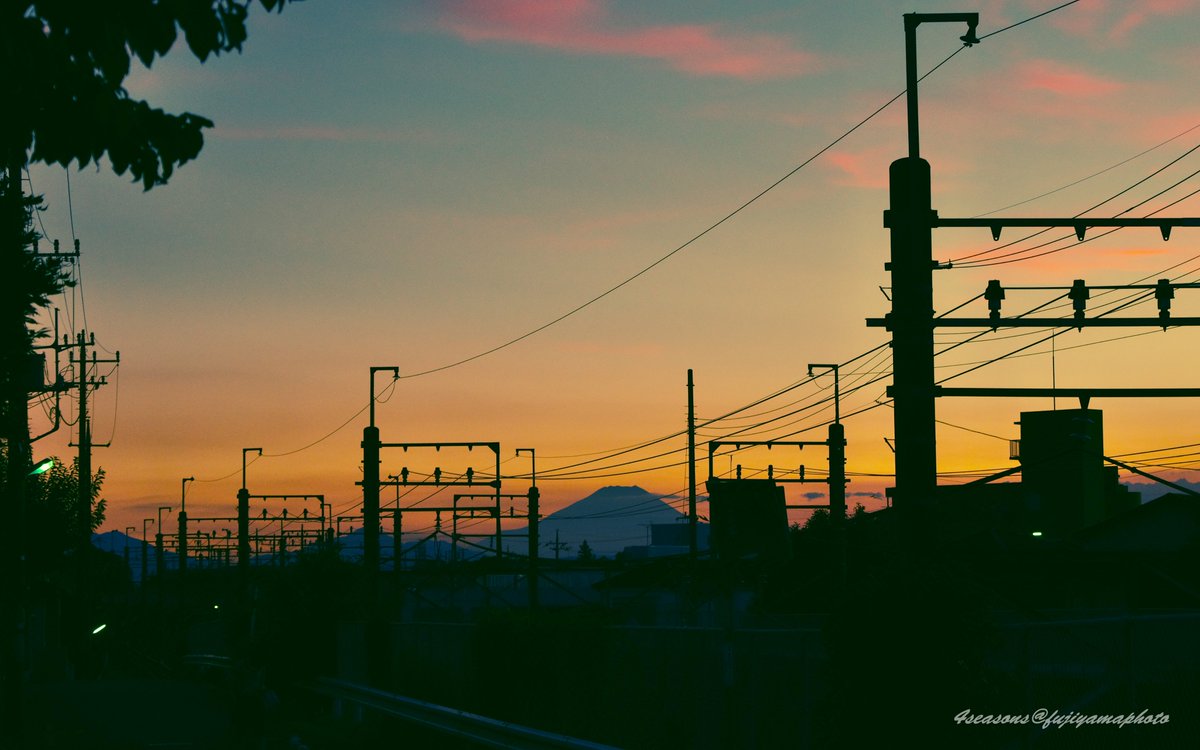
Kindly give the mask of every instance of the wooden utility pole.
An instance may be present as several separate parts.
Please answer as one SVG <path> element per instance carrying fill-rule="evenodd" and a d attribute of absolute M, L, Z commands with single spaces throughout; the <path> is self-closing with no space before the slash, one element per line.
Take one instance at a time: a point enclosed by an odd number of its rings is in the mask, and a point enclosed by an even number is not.
<path fill-rule="evenodd" d="M 79 475 L 78 488 L 79 494 L 77 507 L 81 550 L 85 549 L 90 542 L 91 514 L 91 435 L 88 410 L 88 380 L 89 372 L 87 354 L 88 339 L 83 332 L 76 337 L 79 349 L 78 395 L 78 469 Z"/>
<path fill-rule="evenodd" d="M 89 354 L 88 347 L 96 347 L 95 334 L 84 331 L 77 334 L 78 360 L 72 352 L 72 361 L 78 364 L 77 381 L 79 409 L 78 420 L 78 477 L 77 522 L 79 526 L 77 544 L 79 550 L 86 550 L 91 544 L 93 478 L 92 463 L 92 448 L 109 446 L 106 444 L 96 444 L 92 442 L 91 418 L 89 411 L 89 390 L 107 384 L 107 377 L 95 375 L 93 371 L 96 366 L 102 364 L 120 365 L 120 352 L 115 353 L 113 358 L 99 359 L 94 351 Z"/>

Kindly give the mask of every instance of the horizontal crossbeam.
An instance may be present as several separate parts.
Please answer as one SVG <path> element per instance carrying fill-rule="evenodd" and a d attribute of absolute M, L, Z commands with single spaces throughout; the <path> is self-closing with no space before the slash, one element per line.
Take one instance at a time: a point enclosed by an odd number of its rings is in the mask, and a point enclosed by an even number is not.
<path fill-rule="evenodd" d="M 1200 325 L 1200 317 L 1099 317 L 1079 319 L 1067 318 L 1030 317 L 993 319 L 985 317 L 974 317 L 970 318 L 934 318 L 931 322 L 934 327 L 947 328 L 1053 328 L 1122 327 L 1176 327 Z M 868 327 L 882 327 L 891 330 L 891 317 L 868 318 L 866 322 Z"/>
<path fill-rule="evenodd" d="M 1030 397 L 1095 398 L 1142 398 L 1163 397 L 1167 398 L 1190 397 L 1200 397 L 1200 388 L 1133 388 L 1039 387 L 951 387 L 935 386 L 935 395 L 941 397 L 998 397 L 1007 398 Z"/>

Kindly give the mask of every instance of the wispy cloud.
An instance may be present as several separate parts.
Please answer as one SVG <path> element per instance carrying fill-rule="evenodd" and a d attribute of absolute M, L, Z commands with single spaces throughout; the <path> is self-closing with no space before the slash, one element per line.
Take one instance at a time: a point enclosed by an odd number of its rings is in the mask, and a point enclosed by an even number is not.
<path fill-rule="evenodd" d="M 1029 90 L 1047 91 L 1057 95 L 1084 98 L 1099 97 L 1124 89 L 1125 83 L 1048 59 L 1038 59 L 1022 63 L 1015 71 L 1020 87 Z"/>
<path fill-rule="evenodd" d="M 757 80 L 797 76 L 814 70 L 819 62 L 816 54 L 796 49 L 788 38 L 774 34 L 741 32 L 713 24 L 635 25 L 613 17 L 606 0 L 455 0 L 442 5 L 435 24 L 441 29 L 470 43 L 499 42 L 541 47 L 566 53 L 640 58 L 660 61 L 675 70 L 691 75 Z"/>
<path fill-rule="evenodd" d="M 1089 37 L 1111 42 L 1122 43 L 1136 30 L 1157 19 L 1175 17 L 1200 9 L 1200 0 L 1139 0 L 1135 2 L 1111 2 L 1107 0 L 1082 0 L 1066 12 L 1052 15 L 1050 22 L 1067 32 L 1078 36 Z"/>
<path fill-rule="evenodd" d="M 888 185 L 888 166 L 898 151 L 881 147 L 876 147 L 863 151 L 853 151 L 846 149 L 827 152 L 824 157 L 827 163 L 836 173 L 834 180 L 837 184 L 853 187 L 873 189 L 886 189 Z"/>
<path fill-rule="evenodd" d="M 282 141 L 315 141 L 345 143 L 382 143 L 427 142 L 440 137 L 426 131 L 407 129 L 394 130 L 333 125 L 304 125 L 257 127 L 226 126 L 218 124 L 211 133 L 216 137 L 232 140 L 250 141 L 257 140 Z"/>

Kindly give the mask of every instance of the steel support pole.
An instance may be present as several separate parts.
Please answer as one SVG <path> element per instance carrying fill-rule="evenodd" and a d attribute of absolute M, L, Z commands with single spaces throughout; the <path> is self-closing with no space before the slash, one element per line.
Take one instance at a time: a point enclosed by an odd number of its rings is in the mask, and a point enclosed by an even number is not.
<path fill-rule="evenodd" d="M 363 451 L 363 514 L 364 518 L 363 535 L 363 556 L 364 565 L 369 572 L 377 571 L 379 566 L 379 524 L 380 462 L 380 450 L 379 429 L 372 424 L 364 428 L 361 446 Z"/>
<path fill-rule="evenodd" d="M 188 517 L 185 511 L 181 511 L 178 515 L 178 542 L 177 547 L 179 575 L 182 578 L 187 568 L 188 558 L 188 544 L 187 540 L 188 528 Z"/>
<path fill-rule="evenodd" d="M 250 550 L 249 521 L 249 490 L 243 487 L 237 492 L 238 558 L 237 562 L 239 574 L 244 589 L 247 585 L 249 572 Z"/>
<path fill-rule="evenodd" d="M 896 442 L 896 507 L 927 505 L 931 501 L 936 485 L 936 428 L 934 368 L 932 249 L 930 166 L 924 159 L 908 157 L 893 162 L 890 169 L 891 260 L 889 267 L 892 276 L 893 376 L 894 418 Z"/>
<path fill-rule="evenodd" d="M 937 482 L 933 322 L 933 284 L 932 229 L 937 219 L 931 205 L 931 167 L 920 155 L 916 30 L 921 23 L 967 23 L 968 31 L 961 39 L 968 47 L 978 42 L 975 32 L 978 22 L 978 13 L 950 13 L 918 14 L 904 14 L 908 156 L 892 163 L 889 172 L 890 208 L 884 222 L 890 228 L 892 295 L 893 396 L 895 401 L 896 473 L 895 501 L 897 509 L 927 507 L 932 501 Z"/>
<path fill-rule="evenodd" d="M 539 596 L 538 592 L 539 580 L 539 504 L 540 490 L 535 486 L 531 486 L 528 492 L 528 511 L 529 515 L 528 534 L 528 554 L 529 558 L 528 585 L 529 607 L 535 611 L 539 605 Z"/>
<path fill-rule="evenodd" d="M 845 432 L 842 424 L 836 422 L 829 425 L 828 430 L 828 452 L 829 468 L 828 473 L 830 508 L 831 516 L 835 522 L 841 522 L 846 516 Z"/>

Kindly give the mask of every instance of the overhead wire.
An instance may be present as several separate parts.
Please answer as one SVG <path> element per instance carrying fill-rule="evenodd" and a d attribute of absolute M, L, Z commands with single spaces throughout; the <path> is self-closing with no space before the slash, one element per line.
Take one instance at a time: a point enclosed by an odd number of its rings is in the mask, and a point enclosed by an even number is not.
<path fill-rule="evenodd" d="M 447 370 L 476 360 L 514 345 L 570 317 L 604 298 L 635 280 L 699 240 L 736 216 L 867 123 L 904 95 L 907 90 L 902 90 L 853 126 L 762 190 L 660 258 L 619 283 L 561 315 L 521 335 L 481 352 L 445 365 L 400 376 L 398 379 L 414 378 Z M 300 452 L 321 443 L 338 432 L 363 413 L 369 407 L 363 407 L 340 425 L 316 440 L 292 451 L 268 456 L 277 457 Z M 990 33 L 980 39 L 985 39 L 1071 5 L 1078 0 L 1073 0 Z M 939 69 L 964 49 L 965 45 L 957 48 L 950 54 L 919 77 L 917 81 L 922 81 Z M 679 433 L 661 439 L 676 437 Z"/>
<path fill-rule="evenodd" d="M 637 279 L 715 230 L 736 216 L 821 156 L 882 112 L 906 93 L 907 88 L 898 93 L 850 128 L 775 181 L 699 232 L 650 264 L 617 284 L 557 317 L 514 338 L 484 351 L 448 364 L 408 374 L 403 378 L 414 378 L 443 371 L 466 364 L 507 348 L 539 333 L 587 308 Z M 916 80 L 922 81 L 948 62 L 967 46 L 963 45 L 958 48 Z"/>
<path fill-rule="evenodd" d="M 656 261 L 619 284 L 559 317 L 521 336 L 481 353 L 454 363 L 433 369 L 401 376 L 403 378 L 415 377 L 440 371 L 466 363 L 500 350 L 531 336 L 567 318 L 629 283 L 695 242 L 733 217 L 749 206 L 848 136 L 878 114 L 904 94 L 902 91 L 878 109 L 805 161 L 772 184 L 704 230 Z M 310 448 L 337 433 L 365 411 L 369 407 L 363 407 L 346 421 L 322 437 L 306 445 L 291 451 L 275 454 L 265 454 L 266 457 L 276 457 L 290 455 Z M 983 37 L 986 38 L 1073 4 L 1077 0 L 1073 0 L 1032 17 L 1006 27 Z M 947 62 L 964 48 L 959 47 L 949 56 L 922 76 L 920 81 L 931 74 Z M 679 436 L 681 431 L 668 436 L 639 445 L 629 450 L 637 450 L 671 438 Z M 611 459 L 615 455 L 608 453 L 600 460 Z M 235 472 L 221 478 L 227 478 L 237 473 Z M 877 378 L 869 382 L 877 382 L 881 378 Z M 73 219 L 72 215 L 72 232 L 74 235 Z M 201 481 L 220 481 L 218 479 Z M 84 312 L 86 325 L 86 308 Z M 391 385 L 394 389 L 395 380 Z"/>
<path fill-rule="evenodd" d="M 1122 227 L 1115 227 L 1082 240 L 1078 240 L 1064 247 L 1048 250 L 1038 254 L 1021 257 L 1013 257 L 1002 260 L 987 261 L 974 264 L 964 267 L 977 268 L 1008 264 L 1042 257 L 1064 251 L 1071 248 L 1086 244 L 1110 235 L 1123 229 Z M 1198 189 L 1168 204 L 1146 214 L 1143 218 L 1149 218 L 1190 198 L 1200 193 L 1200 187 Z"/>
<path fill-rule="evenodd" d="M 1019 244 L 1023 242 L 1051 231 L 1054 227 L 1047 227 L 1015 240 L 974 253 L 953 258 L 949 262 L 956 268 L 980 267 L 990 261 L 1017 255 L 1071 239 L 1075 235 L 1071 233 L 1029 248 L 1024 248 L 1000 255 L 994 255 L 999 251 Z M 1075 214 L 1070 218 L 1086 220 L 1085 214 L 1099 208 L 1145 183 L 1193 153 L 1200 148 L 1199 143 L 1166 164 L 1105 199 Z M 1122 212 L 1118 216 L 1128 212 L 1161 194 L 1160 193 Z M 1173 188 L 1195 175 L 1194 173 L 1171 187 Z M 973 259 L 989 256 L 981 262 Z"/>
<path fill-rule="evenodd" d="M 1190 133 L 1200 127 L 1200 122 L 1183 131 L 1149 148 L 1089 175 L 1062 186 L 1032 197 L 975 216 L 974 218 L 984 218 L 1049 196 L 1083 183 L 1133 161 L 1154 151 Z"/>

